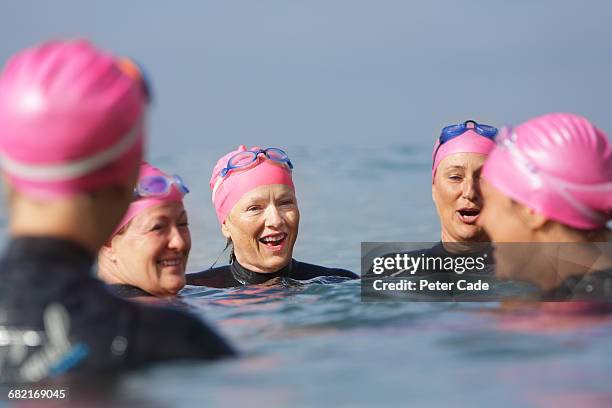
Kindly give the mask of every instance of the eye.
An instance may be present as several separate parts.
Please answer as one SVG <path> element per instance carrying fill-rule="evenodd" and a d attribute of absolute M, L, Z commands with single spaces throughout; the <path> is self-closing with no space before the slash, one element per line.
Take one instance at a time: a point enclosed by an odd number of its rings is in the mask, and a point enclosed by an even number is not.
<path fill-rule="evenodd" d="M 279 202 L 279 205 L 283 206 L 287 206 L 295 204 L 293 199 L 284 199 Z"/>
<path fill-rule="evenodd" d="M 448 179 L 452 181 L 459 181 L 463 180 L 463 176 L 458 174 L 452 174 L 448 176 Z"/>
<path fill-rule="evenodd" d="M 187 221 L 182 221 L 184 222 L 179 222 L 177 225 L 180 227 L 184 228 L 189 226 L 189 222 Z"/>
<path fill-rule="evenodd" d="M 255 212 L 260 211 L 262 207 L 257 205 L 250 205 L 252 206 L 248 206 L 246 209 L 247 212 Z"/>
<path fill-rule="evenodd" d="M 163 224 L 159 223 L 155 224 L 150 228 L 150 231 L 157 231 L 162 230 L 165 226 Z"/>

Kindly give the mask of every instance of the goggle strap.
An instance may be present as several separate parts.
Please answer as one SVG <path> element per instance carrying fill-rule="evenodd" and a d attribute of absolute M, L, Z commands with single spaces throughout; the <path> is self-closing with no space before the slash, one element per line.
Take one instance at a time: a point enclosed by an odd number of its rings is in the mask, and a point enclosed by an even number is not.
<path fill-rule="evenodd" d="M 219 176 L 218 176 L 212 191 L 212 198 L 213 204 L 215 200 L 215 196 L 218 189 L 222 183 L 224 179 L 220 174 Z"/>

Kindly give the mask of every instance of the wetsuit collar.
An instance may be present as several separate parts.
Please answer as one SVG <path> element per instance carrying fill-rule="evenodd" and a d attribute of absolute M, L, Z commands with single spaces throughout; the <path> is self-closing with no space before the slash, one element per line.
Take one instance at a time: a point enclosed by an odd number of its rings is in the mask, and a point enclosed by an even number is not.
<path fill-rule="evenodd" d="M 114 295 L 122 298 L 145 297 L 155 297 L 147 292 L 135 286 L 127 284 L 108 284 L 107 287 Z"/>
<path fill-rule="evenodd" d="M 474 251 L 467 252 L 463 253 L 457 253 L 449 252 L 444 245 L 440 240 L 437 244 L 432 247 L 429 251 L 429 256 L 456 257 L 462 257 L 468 254 L 473 257 L 478 255 L 482 256 L 486 255 L 489 259 L 493 259 L 492 245 L 486 243 L 482 243 L 481 246 L 474 245 Z"/>
<path fill-rule="evenodd" d="M 236 261 L 230 265 L 230 269 L 233 276 L 237 281 L 244 285 L 257 284 L 263 283 L 271 279 L 279 277 L 288 277 L 293 267 L 294 262 L 293 258 L 290 263 L 277 272 L 267 273 L 262 273 L 250 271 L 241 265 Z"/>

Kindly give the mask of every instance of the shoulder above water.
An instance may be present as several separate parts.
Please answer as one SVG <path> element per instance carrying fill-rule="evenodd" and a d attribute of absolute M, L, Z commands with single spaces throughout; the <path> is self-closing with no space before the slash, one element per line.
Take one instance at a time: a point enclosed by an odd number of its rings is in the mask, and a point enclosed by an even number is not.
<path fill-rule="evenodd" d="M 285 277 L 297 280 L 308 280 L 319 277 L 337 277 L 349 279 L 359 279 L 358 275 L 348 270 L 336 268 L 328 268 L 323 266 L 305 263 L 293 260 L 291 264 L 277 272 L 271 273 L 259 273 L 250 271 L 236 263 L 206 270 L 201 272 L 186 274 L 187 285 L 215 287 L 217 288 L 232 287 L 263 283 L 271 279 L 279 277 Z"/>

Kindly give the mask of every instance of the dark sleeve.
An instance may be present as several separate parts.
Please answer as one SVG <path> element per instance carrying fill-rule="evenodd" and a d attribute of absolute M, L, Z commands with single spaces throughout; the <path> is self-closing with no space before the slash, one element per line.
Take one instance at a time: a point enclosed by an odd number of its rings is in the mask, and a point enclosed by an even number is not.
<path fill-rule="evenodd" d="M 221 288 L 232 287 L 242 285 L 237 281 L 236 281 L 231 272 L 229 265 L 219 267 L 206 270 L 199 272 L 186 274 L 186 284 L 196 286 L 204 286 L 216 288 Z"/>
<path fill-rule="evenodd" d="M 353 272 L 348 270 L 335 268 L 330 268 L 331 274 L 331 276 L 346 277 L 344 278 L 353 279 L 358 279 L 361 277 L 360 276 Z"/>
<path fill-rule="evenodd" d="M 142 362 L 153 361 L 161 361 L 173 359 L 200 359 L 211 360 L 236 355 L 234 349 L 212 329 L 199 319 L 185 312 L 159 307 L 146 307 L 138 305 L 132 332 L 132 341 L 130 345 L 128 357 L 134 365 L 138 365 Z"/>
<path fill-rule="evenodd" d="M 349 279 L 360 279 L 360 276 L 348 270 L 336 268 L 329 268 L 318 265 L 295 261 L 294 268 L 290 276 L 291 278 L 301 280 L 308 280 L 313 278 L 326 276 L 327 277 L 341 277 Z"/>

